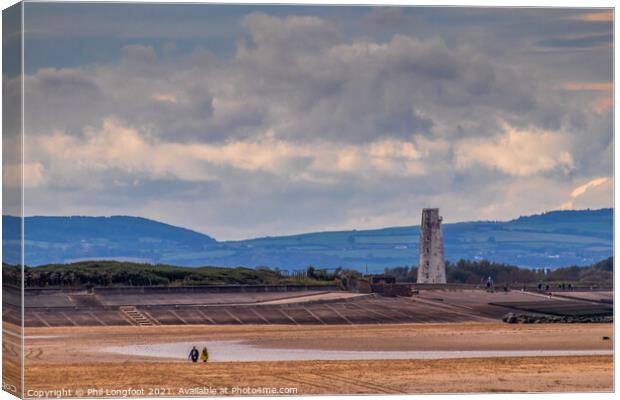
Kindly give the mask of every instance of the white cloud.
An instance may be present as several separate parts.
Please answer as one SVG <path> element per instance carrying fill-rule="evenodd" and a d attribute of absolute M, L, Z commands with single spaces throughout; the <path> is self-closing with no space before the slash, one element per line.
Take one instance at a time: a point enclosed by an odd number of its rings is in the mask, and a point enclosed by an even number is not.
<path fill-rule="evenodd" d="M 460 167 L 467 167 L 477 164 L 497 169 L 507 174 L 519 176 L 528 176 L 558 168 L 565 171 L 572 169 L 574 165 L 573 157 L 567 149 L 568 145 L 565 135 L 559 132 L 555 132 L 538 129 L 524 130 L 517 129 L 503 122 L 503 132 L 493 138 L 478 138 L 466 139 L 457 144 L 456 155 L 456 164 Z"/>
<path fill-rule="evenodd" d="M 122 171 L 148 177 L 152 179 L 177 179 L 183 181 L 206 181 L 225 178 L 221 168 L 229 168 L 250 172 L 264 172 L 297 180 L 320 181 L 325 178 L 331 181 L 340 174 L 357 174 L 370 178 L 388 175 L 402 176 L 419 175 L 425 172 L 423 158 L 428 156 L 428 142 L 421 141 L 419 145 L 398 139 L 380 139 L 370 143 L 337 145 L 323 141 L 301 144 L 276 139 L 268 135 L 251 140 L 209 144 L 201 143 L 171 143 L 148 138 L 148 130 L 142 131 L 124 126 L 118 120 L 106 119 L 101 129 L 88 128 L 84 137 L 80 138 L 58 131 L 50 135 L 28 137 L 29 157 L 43 161 L 49 165 L 45 169 L 41 163 L 27 164 L 32 185 L 44 184 L 43 174 L 45 170 L 52 175 L 47 181 L 51 183 L 75 180 L 93 183 L 92 172 Z"/>
<path fill-rule="evenodd" d="M 609 181 L 609 178 L 605 177 L 600 178 L 594 179 L 574 189 L 571 193 L 571 198 L 575 198 L 582 195 L 587 191 L 592 188 L 599 186 Z"/>
<path fill-rule="evenodd" d="M 592 204 L 596 204 L 603 200 L 603 204 L 607 204 L 607 202 L 613 197 L 608 194 L 613 190 L 612 180 L 608 177 L 599 177 L 591 180 L 573 189 L 570 193 L 570 199 L 559 207 L 561 209 L 574 209 L 578 198 L 583 198 L 585 194 L 593 192 L 597 188 L 603 186 L 604 191 L 604 195 L 595 196 L 595 199 L 583 202 L 588 205 L 585 207 L 597 207 Z"/>

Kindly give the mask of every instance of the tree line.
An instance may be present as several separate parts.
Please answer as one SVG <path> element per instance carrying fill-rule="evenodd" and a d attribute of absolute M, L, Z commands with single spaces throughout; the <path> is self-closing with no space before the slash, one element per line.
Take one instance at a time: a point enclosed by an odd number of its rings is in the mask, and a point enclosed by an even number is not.
<path fill-rule="evenodd" d="M 513 265 L 491 262 L 486 260 L 474 261 L 461 259 L 454 263 L 446 261 L 446 278 L 448 283 L 479 284 L 483 282 L 490 276 L 496 284 L 533 284 L 543 282 L 560 282 L 578 284 L 604 284 L 611 285 L 613 281 L 613 256 L 589 266 L 570 266 L 551 270 L 542 268 L 538 269 L 521 268 Z M 393 268 L 385 268 L 384 273 L 395 277 L 397 281 L 415 283 L 417 279 L 418 268 L 414 266 L 401 266 Z"/>
<path fill-rule="evenodd" d="M 282 283 L 283 277 L 278 271 L 263 267 L 254 269 L 241 267 L 235 268 L 208 267 L 196 268 L 177 267 L 166 265 L 155 265 L 108 261 L 98 262 L 94 261 L 71 264 L 59 264 L 36 267 L 25 267 L 23 273 L 25 287 L 62 287 L 149 286 L 188 285 L 259 284 L 275 284 Z M 18 266 L 3 264 L 3 283 L 21 287 L 22 272 Z"/>
<path fill-rule="evenodd" d="M 56 264 L 37 267 L 25 267 L 23 273 L 25 287 L 32 287 L 161 286 L 175 285 L 179 286 L 241 284 L 339 284 L 343 287 L 348 287 L 348 283 L 363 276 L 360 272 L 350 269 L 340 268 L 329 270 L 309 266 L 301 280 L 275 269 L 266 267 L 250 268 L 239 267 L 235 268 L 213 267 L 190 268 L 165 265 L 156 265 L 109 261 L 93 261 L 70 264 Z M 534 284 L 544 282 L 554 282 L 580 284 L 612 285 L 613 281 L 613 256 L 589 266 L 571 266 L 552 270 L 520 268 L 512 265 L 487 261 L 472 261 L 462 259 L 454 263 L 446 262 L 447 283 L 480 284 L 490 276 L 496 284 Z M 402 266 L 385 269 L 384 273 L 395 277 L 398 282 L 416 283 L 417 277 L 417 266 Z M 3 263 L 2 273 L 4 284 L 21 286 L 22 272 L 18 266 Z"/>

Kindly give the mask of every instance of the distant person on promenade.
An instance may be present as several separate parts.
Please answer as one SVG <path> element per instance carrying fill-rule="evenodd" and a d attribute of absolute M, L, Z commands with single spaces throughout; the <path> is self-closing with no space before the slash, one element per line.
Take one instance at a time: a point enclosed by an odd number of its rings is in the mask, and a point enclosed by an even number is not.
<path fill-rule="evenodd" d="M 489 290 L 493 288 L 493 280 L 491 276 L 488 276 L 486 283 L 486 287 L 488 291 Z"/>
<path fill-rule="evenodd" d="M 194 345 L 188 356 L 188 359 L 192 359 L 190 360 L 195 363 L 197 362 L 199 357 L 199 353 L 196 347 Z"/>
<path fill-rule="evenodd" d="M 207 362 L 209 358 L 209 354 L 207 348 L 208 347 L 203 347 L 202 351 L 200 355 L 200 359 L 204 362 Z"/>

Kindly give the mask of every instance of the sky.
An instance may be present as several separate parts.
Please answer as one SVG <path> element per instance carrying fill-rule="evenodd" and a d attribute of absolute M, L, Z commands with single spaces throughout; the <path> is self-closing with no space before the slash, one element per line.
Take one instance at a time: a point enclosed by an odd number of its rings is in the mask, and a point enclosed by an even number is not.
<path fill-rule="evenodd" d="M 613 207 L 613 12 L 603 9 L 379 7 L 26 3 L 25 8 L 25 215 L 135 215 L 186 227 L 225 240 L 329 230 L 362 229 L 419 224 L 422 207 L 439 207 L 445 222 L 476 220 L 503 220 L 551 210 Z M 20 80 L 5 71 L 7 88 Z"/>

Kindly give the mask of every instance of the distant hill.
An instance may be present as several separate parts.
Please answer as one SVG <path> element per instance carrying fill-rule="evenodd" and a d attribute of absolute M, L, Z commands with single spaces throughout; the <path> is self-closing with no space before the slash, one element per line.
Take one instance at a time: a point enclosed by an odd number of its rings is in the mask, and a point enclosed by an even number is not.
<path fill-rule="evenodd" d="M 369 271 L 381 271 L 386 267 L 418 265 L 419 227 L 415 226 L 353 231 L 323 232 L 277 237 L 268 237 L 239 241 L 217 242 L 208 235 L 146 219 L 133 217 L 28 217 L 25 221 L 26 264 L 32 266 L 89 259 L 110 259 L 191 266 L 264 266 L 292 270 L 304 269 L 308 265 L 330 268 L 341 266 L 361 270 L 368 266 Z M 484 221 L 443 224 L 446 259 L 454 261 L 461 259 L 478 260 L 482 259 L 526 267 L 540 267 L 553 268 L 571 265 L 588 265 L 613 255 L 613 208 L 600 210 L 558 211 L 523 217 L 510 221 Z M 3 244 L 5 262 L 13 263 L 15 238 L 8 235 Z M 19 218 L 3 216 L 4 232 L 17 232 Z"/>
<path fill-rule="evenodd" d="M 206 235 L 190 230 L 143 218 L 124 216 L 102 217 L 85 217 L 81 216 L 63 217 L 47 217 L 35 216 L 24 219 L 26 265 L 38 265 L 59 262 L 69 262 L 87 259 L 112 259 L 153 263 L 158 261 L 163 254 L 201 251 L 209 248 L 217 243 L 214 239 Z M 3 231 L 5 236 L 3 242 L 3 252 L 15 255 L 14 243 L 19 240 L 19 217 L 3 216 Z"/>

